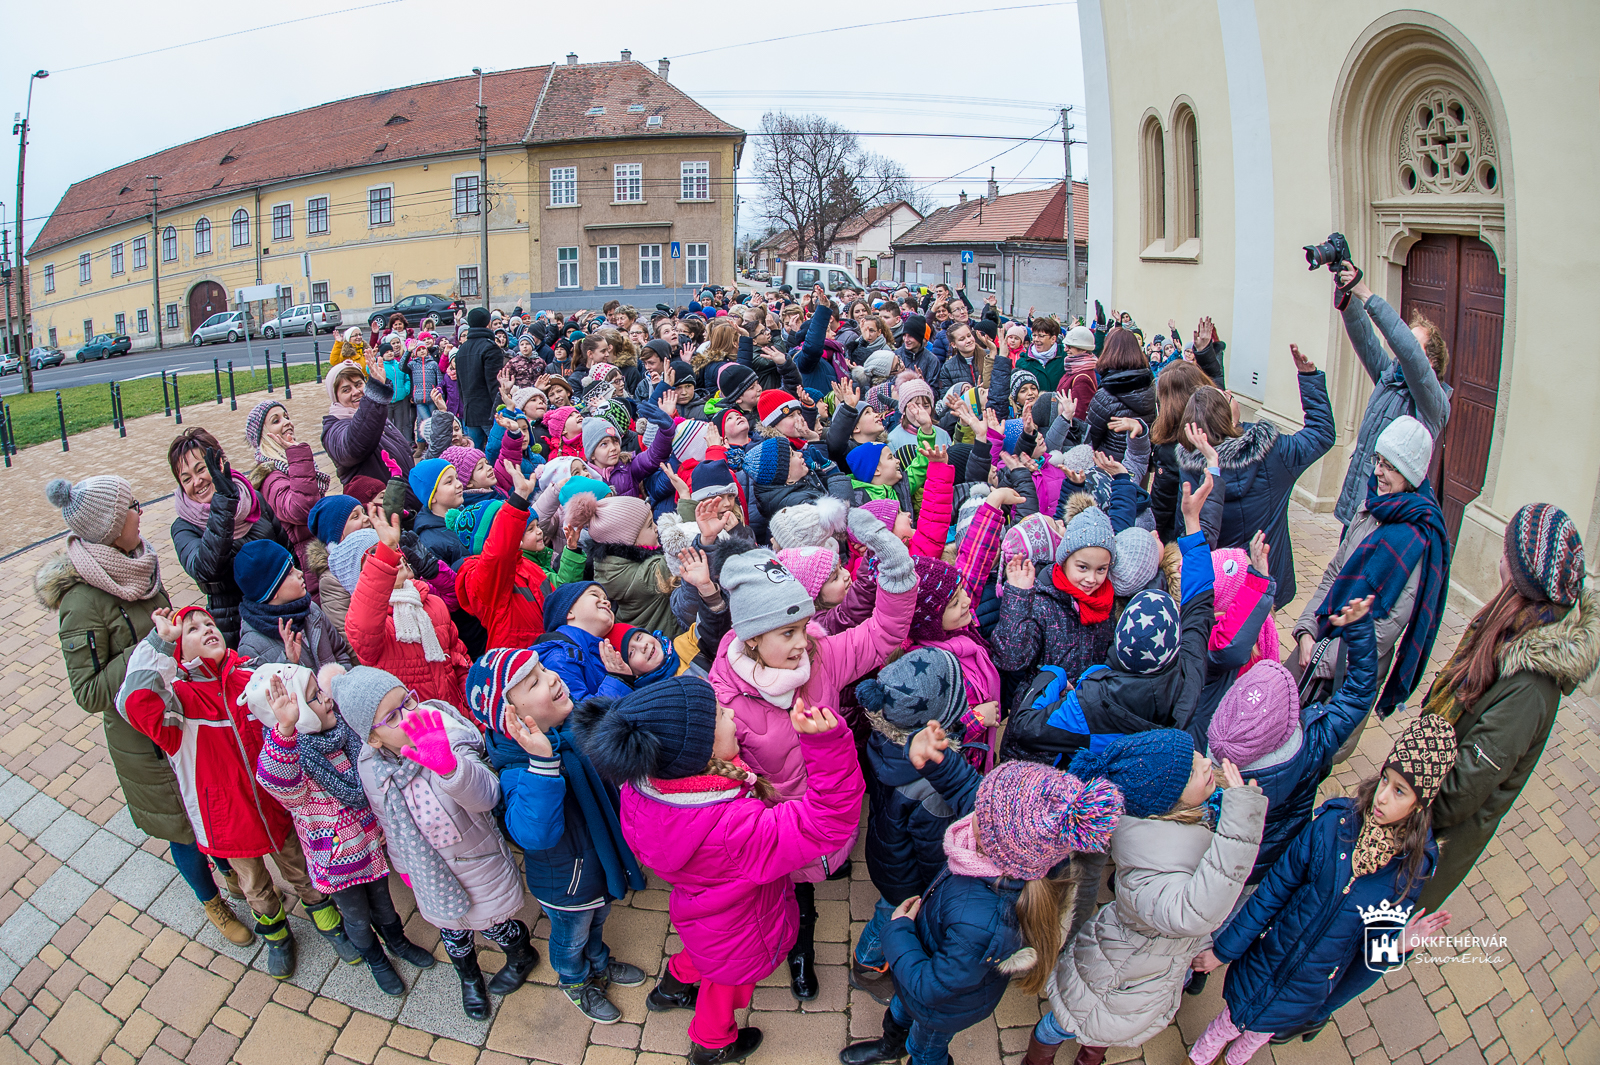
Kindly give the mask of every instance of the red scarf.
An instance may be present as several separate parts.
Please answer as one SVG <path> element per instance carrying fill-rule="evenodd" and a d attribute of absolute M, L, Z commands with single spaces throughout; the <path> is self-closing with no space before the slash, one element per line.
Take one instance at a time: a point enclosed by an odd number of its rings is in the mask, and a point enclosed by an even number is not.
<path fill-rule="evenodd" d="M 1096 624 L 1108 620 L 1113 607 L 1114 589 L 1109 579 L 1103 582 L 1094 593 L 1085 593 L 1077 586 L 1069 581 L 1061 565 L 1057 564 L 1051 569 L 1051 577 L 1055 587 L 1070 594 L 1077 603 L 1081 622 L 1085 624 Z"/>

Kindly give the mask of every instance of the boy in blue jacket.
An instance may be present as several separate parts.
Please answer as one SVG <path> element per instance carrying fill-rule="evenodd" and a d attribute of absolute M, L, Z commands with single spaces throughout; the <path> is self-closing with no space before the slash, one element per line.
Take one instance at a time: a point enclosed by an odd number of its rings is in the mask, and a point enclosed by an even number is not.
<path fill-rule="evenodd" d="M 474 663 L 467 678 L 468 706 L 483 726 L 490 764 L 499 774 L 505 805 L 504 819 L 508 834 L 523 850 L 527 885 L 550 921 L 549 957 L 564 993 L 590 1021 L 609 1025 L 621 1020 L 622 1013 L 605 995 L 611 983 L 626 987 L 642 985 L 646 974 L 636 966 L 613 959 L 602 935 L 612 901 L 646 886 L 642 871 L 621 834 L 617 790 L 599 777 L 589 760 L 575 748 L 567 722 L 574 705 L 567 684 L 530 650 L 502 648 L 489 651 Z M 508 949 L 506 969 L 524 967 L 512 986 L 518 986 L 537 961 L 536 952 Z"/>
<path fill-rule="evenodd" d="M 542 666 L 560 675 L 575 702 L 594 697 L 620 698 L 630 693 L 631 688 L 622 678 L 631 674 L 621 656 L 607 639 L 615 623 L 614 613 L 602 587 L 595 581 L 576 581 L 559 586 L 545 598 L 543 609 L 545 632 L 536 642 Z"/>

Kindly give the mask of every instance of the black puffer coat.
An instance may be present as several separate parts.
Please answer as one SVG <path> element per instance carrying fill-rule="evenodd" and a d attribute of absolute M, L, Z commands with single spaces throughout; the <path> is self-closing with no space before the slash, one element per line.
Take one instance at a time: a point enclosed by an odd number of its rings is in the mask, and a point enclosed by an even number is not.
<path fill-rule="evenodd" d="M 485 327 L 470 327 L 455 355 L 457 362 L 457 381 L 462 401 L 464 426 L 486 428 L 493 424 L 493 410 L 499 394 L 498 375 L 508 356 L 507 350 L 495 344 L 493 333 Z"/>
<path fill-rule="evenodd" d="M 239 540 L 233 539 L 235 510 L 239 496 L 213 494 L 206 526 L 202 528 L 182 518 L 176 518 L 170 529 L 175 551 L 181 566 L 207 598 L 206 606 L 230 649 L 238 649 L 242 623 L 239 608 L 242 594 L 234 578 L 234 558 L 239 547 L 250 540 L 271 539 L 288 548 L 288 539 L 262 500 L 260 517 Z"/>
<path fill-rule="evenodd" d="M 1096 451 L 1103 451 L 1120 462 L 1125 452 L 1126 442 L 1124 436 L 1110 430 L 1108 424 L 1111 419 L 1121 417 L 1138 418 L 1152 424 L 1157 410 L 1153 375 L 1148 368 L 1114 371 L 1101 377 L 1100 387 L 1095 393 L 1085 417 L 1089 425 L 1089 443 Z"/>
<path fill-rule="evenodd" d="M 870 810 L 866 827 L 866 864 L 874 885 L 886 901 L 895 905 L 924 892 L 945 863 L 944 834 L 951 823 L 972 807 L 981 777 L 953 745 L 940 763 L 929 762 L 920 773 L 906 756 L 906 745 L 912 734 L 890 724 L 875 712 L 867 714 L 874 730 L 867 740 L 868 787 Z"/>

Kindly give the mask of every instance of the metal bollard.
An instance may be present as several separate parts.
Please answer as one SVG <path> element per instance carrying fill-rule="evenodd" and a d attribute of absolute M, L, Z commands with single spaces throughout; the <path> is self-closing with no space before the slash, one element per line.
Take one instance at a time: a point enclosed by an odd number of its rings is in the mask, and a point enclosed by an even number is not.
<path fill-rule="evenodd" d="M 69 451 L 69 446 L 63 405 L 61 391 L 56 389 L 56 399 L 58 410 L 58 418 L 59 422 L 62 448 L 63 452 Z"/>
<path fill-rule="evenodd" d="M 175 424 L 179 425 L 183 425 L 183 418 L 181 408 L 181 401 L 179 395 L 178 372 L 174 369 L 172 379 L 172 396 L 175 415 Z"/>
<path fill-rule="evenodd" d="M 314 342 L 313 348 L 314 352 L 315 376 L 316 383 L 321 384 L 323 379 L 320 362 L 320 342 Z"/>
<path fill-rule="evenodd" d="M 270 395 L 274 389 L 272 371 L 272 365 L 270 357 L 270 349 L 264 349 L 267 381 L 267 390 Z"/>
<path fill-rule="evenodd" d="M 119 423 L 116 399 L 116 381 L 108 382 L 108 389 L 111 409 L 112 423 L 113 427 L 121 428 Z"/>
<path fill-rule="evenodd" d="M 218 358 L 213 360 L 215 385 L 216 391 L 216 402 L 219 406 L 222 401 L 220 373 L 220 366 Z"/>
<path fill-rule="evenodd" d="M 126 438 L 126 422 L 122 399 L 122 393 L 120 382 L 113 382 L 114 390 L 113 397 L 120 437 Z"/>
<path fill-rule="evenodd" d="M 292 398 L 286 348 L 281 354 L 283 375 L 284 398 L 287 400 Z"/>
<path fill-rule="evenodd" d="M 228 381 L 229 387 L 230 409 L 236 411 L 237 407 L 234 378 L 233 364 L 232 360 L 228 360 Z"/>
<path fill-rule="evenodd" d="M 161 371 L 161 375 L 165 416 L 172 416 L 172 411 L 170 397 L 168 393 L 166 371 L 163 367 Z"/>
<path fill-rule="evenodd" d="M 8 454 L 13 456 L 17 454 L 11 405 L 5 404 L 3 408 L 5 435 L 5 448 Z"/>
<path fill-rule="evenodd" d="M 11 456 L 12 452 L 9 431 L 9 406 L 0 405 L 0 457 L 3 457 L 4 463 L 8 469 L 12 466 Z"/>

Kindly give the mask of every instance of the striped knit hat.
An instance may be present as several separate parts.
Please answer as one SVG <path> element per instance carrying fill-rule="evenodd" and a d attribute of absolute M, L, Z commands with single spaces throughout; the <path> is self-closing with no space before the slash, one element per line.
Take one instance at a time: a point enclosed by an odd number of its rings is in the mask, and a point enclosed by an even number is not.
<path fill-rule="evenodd" d="M 474 719 L 491 731 L 501 731 L 507 692 L 529 675 L 539 661 L 535 652 L 527 649 L 498 648 L 488 651 L 477 659 L 470 668 L 466 681 L 467 706 Z"/>
<path fill-rule="evenodd" d="M 1504 536 L 1505 555 L 1513 587 L 1526 598 L 1566 606 L 1575 603 L 1582 593 L 1585 579 L 1585 559 L 1580 537 L 1570 518 L 1560 509 L 1550 504 L 1536 503 L 1523 506 L 1507 524 Z"/>
<path fill-rule="evenodd" d="M 1123 809 L 1123 798 L 1117 787 L 1102 777 L 1086 782 L 1048 766 L 1024 761 L 1010 761 L 1003 763 L 984 778 L 977 791 L 974 814 L 984 853 L 1007 875 L 1024 880 L 1039 880 L 1074 851 L 1104 852 Z"/>

